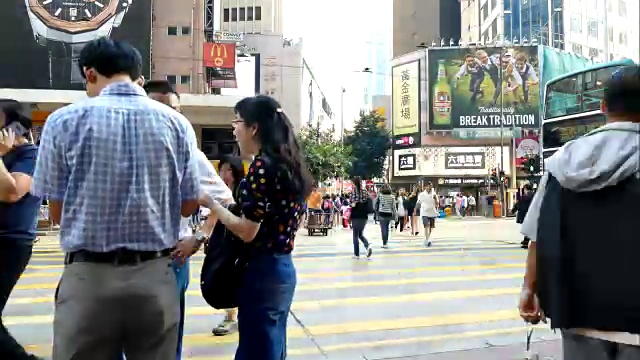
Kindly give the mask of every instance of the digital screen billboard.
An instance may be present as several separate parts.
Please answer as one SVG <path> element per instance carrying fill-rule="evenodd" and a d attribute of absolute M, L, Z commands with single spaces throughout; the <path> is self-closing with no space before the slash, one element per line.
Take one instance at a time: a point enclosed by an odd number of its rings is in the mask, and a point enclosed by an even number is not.
<path fill-rule="evenodd" d="M 4 38 L 0 45 L 0 88 L 83 90 L 84 84 L 77 65 L 79 53 L 86 42 L 105 36 L 130 43 L 141 53 L 143 60 L 143 75 L 150 79 L 151 32 L 152 0 L 5 0 L 0 3 L 0 26 Z"/>
<path fill-rule="evenodd" d="M 440 130 L 508 127 L 539 128 L 539 108 L 540 96 L 538 46 L 516 46 L 504 48 L 456 48 L 428 49 L 428 75 L 430 117 L 429 130 Z"/>

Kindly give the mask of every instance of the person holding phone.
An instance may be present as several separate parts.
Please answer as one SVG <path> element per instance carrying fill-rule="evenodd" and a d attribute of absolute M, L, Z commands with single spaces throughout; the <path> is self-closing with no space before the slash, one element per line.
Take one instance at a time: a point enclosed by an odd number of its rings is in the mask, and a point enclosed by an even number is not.
<path fill-rule="evenodd" d="M 32 126 L 31 120 L 22 114 L 22 106 L 17 102 L 12 102 L 3 106 L 0 115 L 0 174 L 0 311 L 4 310 L 11 293 L 26 267 L 31 257 L 33 245 L 36 238 L 36 225 L 41 200 L 29 193 L 37 156 L 37 147 L 32 143 L 30 131 Z M 0 320 L 0 359 L 38 359 L 29 353 L 14 339 Z"/>

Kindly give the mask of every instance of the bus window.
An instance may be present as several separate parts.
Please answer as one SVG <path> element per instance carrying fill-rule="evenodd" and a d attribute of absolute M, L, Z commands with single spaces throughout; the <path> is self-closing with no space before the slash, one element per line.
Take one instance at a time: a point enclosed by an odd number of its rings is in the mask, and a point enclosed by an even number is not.
<path fill-rule="evenodd" d="M 611 79 L 614 72 L 621 68 L 621 66 L 612 66 L 585 73 L 585 80 L 584 84 L 585 88 L 583 99 L 584 103 L 584 111 L 591 111 L 600 109 L 601 103 L 604 98 L 604 92 L 608 83 Z"/>
<path fill-rule="evenodd" d="M 607 115 L 601 114 L 568 119 L 558 121 L 551 121 L 543 124 L 542 129 L 542 135 L 543 149 L 553 149 L 561 147 L 569 141 L 576 139 L 605 124 Z"/>
<path fill-rule="evenodd" d="M 575 76 L 560 80 L 547 86 L 545 113 L 545 118 L 551 118 L 578 113 L 582 111 L 581 101 L 582 83 L 582 74 L 577 74 Z"/>

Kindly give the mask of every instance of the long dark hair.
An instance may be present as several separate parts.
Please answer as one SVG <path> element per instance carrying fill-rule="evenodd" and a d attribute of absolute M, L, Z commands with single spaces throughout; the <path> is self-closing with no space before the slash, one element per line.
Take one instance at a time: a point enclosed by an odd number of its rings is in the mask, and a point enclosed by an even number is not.
<path fill-rule="evenodd" d="M 362 190 L 362 181 L 360 177 L 358 176 L 353 176 L 351 179 L 351 181 L 354 185 L 355 189 L 359 192 L 363 191 Z"/>
<path fill-rule="evenodd" d="M 259 139 L 262 153 L 273 160 L 274 164 L 279 167 L 280 179 L 289 180 L 289 191 L 306 198 L 312 192 L 313 178 L 304 160 L 304 155 L 295 136 L 293 126 L 277 101 L 267 95 L 256 95 L 258 96 L 243 99 L 235 106 L 234 110 L 244 121 L 247 126 L 258 125 L 257 135 Z"/>

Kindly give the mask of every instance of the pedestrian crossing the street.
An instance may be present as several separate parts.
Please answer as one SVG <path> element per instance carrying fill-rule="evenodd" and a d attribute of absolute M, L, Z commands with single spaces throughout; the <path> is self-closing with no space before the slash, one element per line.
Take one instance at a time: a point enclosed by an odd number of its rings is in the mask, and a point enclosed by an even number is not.
<path fill-rule="evenodd" d="M 294 256 L 298 274 L 298 285 L 289 321 L 288 350 L 290 359 L 378 359 L 518 343 L 524 342 L 526 329 L 516 310 L 523 273 L 526 252 L 518 247 L 515 231 L 511 243 L 496 238 L 486 226 L 460 222 L 441 225 L 434 234 L 432 247 L 423 248 L 422 238 L 392 232 L 389 249 L 381 249 L 379 229 L 371 223 L 366 232 L 374 248 L 372 259 L 352 259 L 353 248 L 350 230 L 335 229 L 328 237 L 299 235 Z M 43 238 L 36 246 L 29 266 L 14 291 L 4 314 L 4 323 L 21 343 L 30 351 L 47 358 L 51 352 L 53 312 L 53 295 L 63 268 L 63 255 L 55 238 Z M 184 359 L 232 360 L 237 342 L 237 334 L 215 337 L 210 332 L 223 318 L 223 312 L 210 308 L 199 295 L 199 270 L 204 256 L 198 254 L 192 258 L 192 275 L 187 301 L 187 315 L 184 344 Z M 534 337 L 548 339 L 557 338 L 549 329 L 537 328 Z M 476 231 L 468 227 L 483 229 Z"/>

